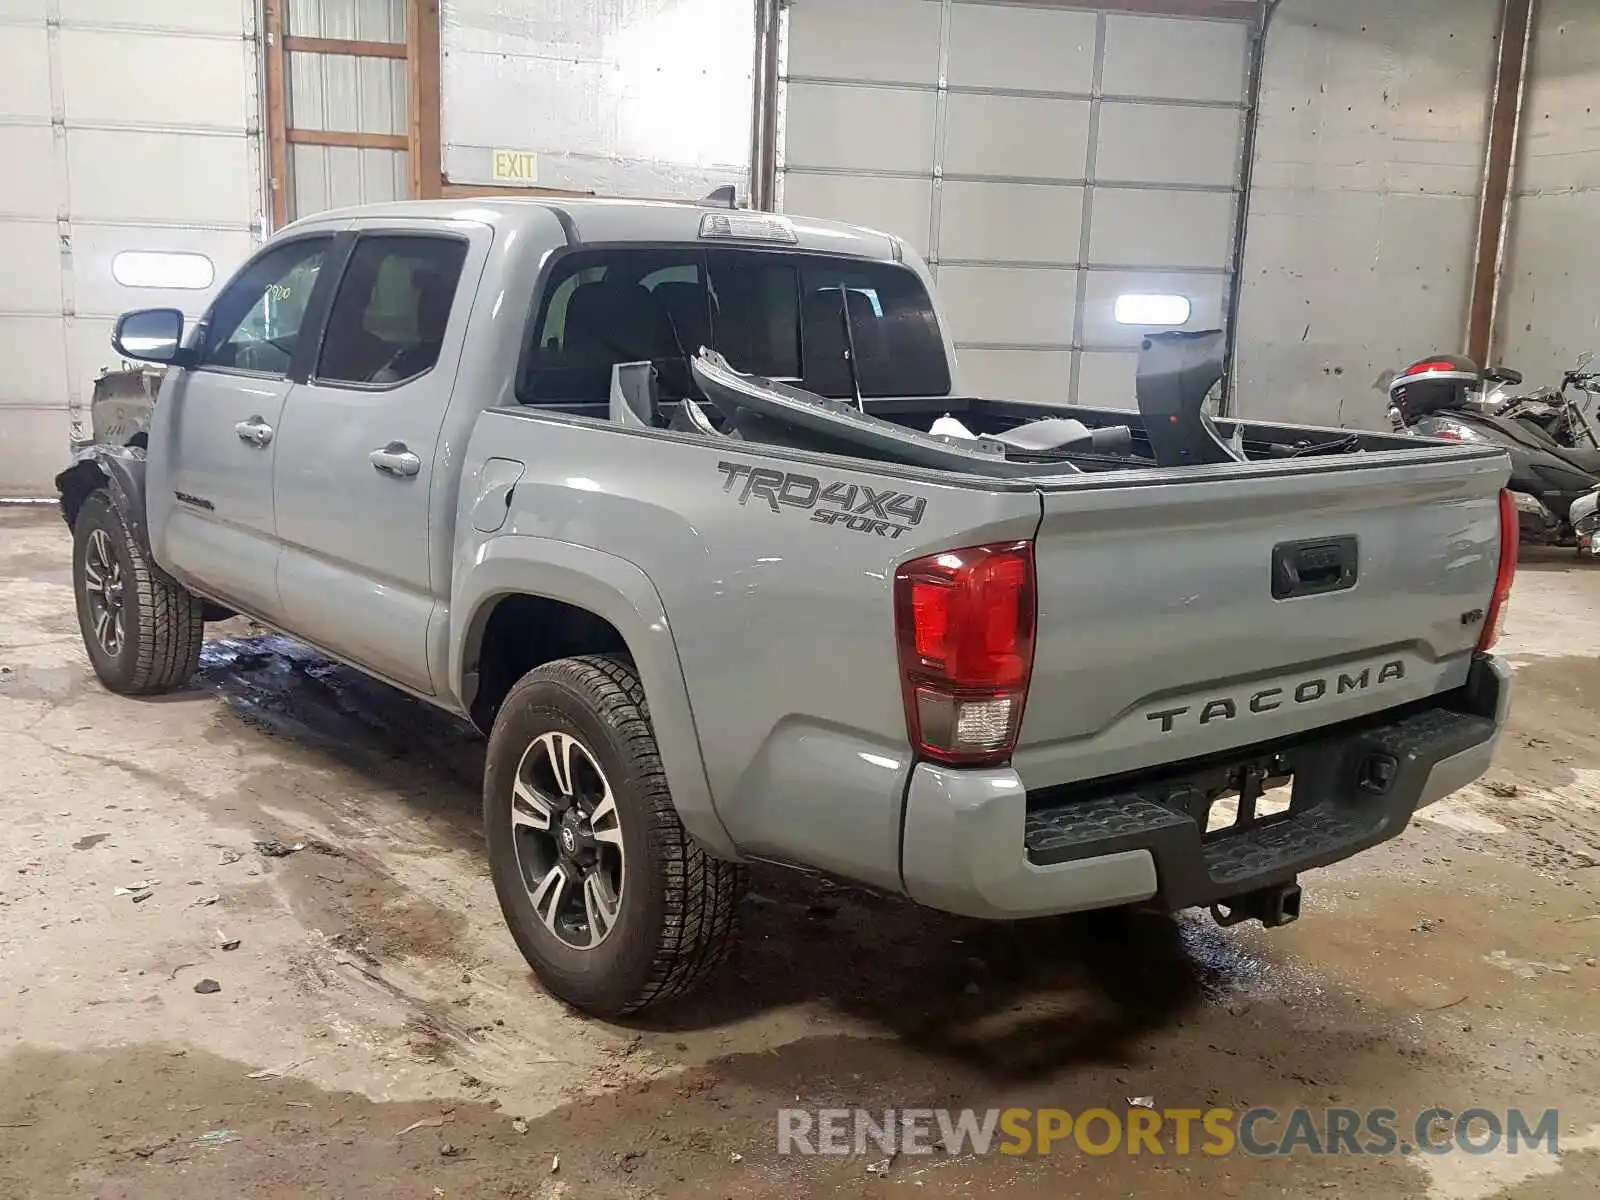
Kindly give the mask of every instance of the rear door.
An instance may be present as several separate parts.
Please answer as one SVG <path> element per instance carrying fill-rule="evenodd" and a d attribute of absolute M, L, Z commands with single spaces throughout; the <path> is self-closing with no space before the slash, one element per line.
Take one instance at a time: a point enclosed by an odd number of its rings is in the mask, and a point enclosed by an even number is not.
<path fill-rule="evenodd" d="M 325 300 L 324 269 L 336 255 L 336 236 L 326 232 L 279 242 L 262 251 L 217 297 L 198 336 L 199 365 L 178 373 L 157 408 L 163 418 L 152 435 L 166 438 L 168 473 L 150 497 L 160 562 L 204 591 L 271 622 L 281 613 L 276 582 L 277 549 L 273 499 L 273 470 L 283 407 L 297 363 L 304 353 L 300 335 L 316 325 L 316 306 Z"/>
<path fill-rule="evenodd" d="M 338 284 L 319 354 L 306 382 L 292 390 L 284 413 L 273 486 L 282 556 L 277 574 L 286 628 L 406 687 L 431 695 L 434 687 L 427 661 L 427 626 L 448 580 L 432 578 L 430 538 L 450 536 L 431 503 L 440 427 L 451 395 L 473 291 L 487 252 L 489 229 L 418 222 L 361 230 Z"/>
<path fill-rule="evenodd" d="M 1029 787 L 1096 778 L 1188 759 L 1354 719 L 1463 684 L 1499 566 L 1499 492 L 1508 474 L 1504 456 L 1451 449 L 1371 453 L 1338 462 L 1183 468 L 1118 477 L 1090 477 L 1044 491 L 1043 518 L 1035 546 L 1039 599 L 1035 662 L 1016 764 Z"/>

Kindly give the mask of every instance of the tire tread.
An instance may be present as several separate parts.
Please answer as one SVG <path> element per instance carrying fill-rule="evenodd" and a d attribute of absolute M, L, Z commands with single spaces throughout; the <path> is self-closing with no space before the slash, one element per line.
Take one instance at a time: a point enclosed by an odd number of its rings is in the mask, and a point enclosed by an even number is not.
<path fill-rule="evenodd" d="M 79 524 L 87 520 L 103 529 L 120 542 L 132 568 L 125 592 L 125 636 L 131 640 L 135 659 L 126 680 L 117 690 L 128 695 L 155 695 L 184 687 L 198 669 L 204 634 L 204 603 L 150 561 L 127 519 L 104 488 L 92 493 L 79 513 Z"/>
<path fill-rule="evenodd" d="M 629 782 L 636 789 L 649 815 L 649 837 L 652 855 L 664 877 L 664 914 L 660 938 L 644 985 L 617 1009 L 621 1016 L 683 996 L 698 986 L 725 958 L 739 936 L 740 901 L 749 882 L 746 867 L 709 856 L 684 829 L 674 806 L 652 727 L 644 690 L 634 666 L 624 658 L 604 654 L 562 659 L 532 671 L 512 689 L 556 679 L 585 694 L 621 744 L 635 771 Z"/>

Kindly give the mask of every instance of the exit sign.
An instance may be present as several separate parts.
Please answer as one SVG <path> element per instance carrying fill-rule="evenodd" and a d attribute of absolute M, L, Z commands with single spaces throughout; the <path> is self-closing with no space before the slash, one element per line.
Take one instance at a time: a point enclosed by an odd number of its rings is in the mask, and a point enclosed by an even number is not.
<path fill-rule="evenodd" d="M 516 185 L 531 186 L 537 182 L 537 155 L 532 152 L 508 150 L 494 150 L 493 155 L 492 175 L 494 182 Z"/>

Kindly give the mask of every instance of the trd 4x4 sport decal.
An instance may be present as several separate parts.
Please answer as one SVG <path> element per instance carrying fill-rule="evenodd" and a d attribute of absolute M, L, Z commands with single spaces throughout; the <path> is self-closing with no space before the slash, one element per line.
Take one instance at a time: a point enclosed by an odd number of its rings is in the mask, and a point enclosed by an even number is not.
<path fill-rule="evenodd" d="M 926 510 L 927 499 L 889 489 L 879 490 L 864 484 L 828 482 L 811 475 L 780 471 L 725 461 L 718 464 L 725 493 L 736 495 L 739 505 L 748 505 L 753 500 L 766 505 L 775 513 L 788 508 L 810 511 L 810 521 L 833 525 L 856 532 L 895 539 L 920 523 Z"/>

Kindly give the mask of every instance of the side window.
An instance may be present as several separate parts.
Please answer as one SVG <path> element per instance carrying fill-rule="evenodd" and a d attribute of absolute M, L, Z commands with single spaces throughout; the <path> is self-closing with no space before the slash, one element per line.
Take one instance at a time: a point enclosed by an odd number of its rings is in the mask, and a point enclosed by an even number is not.
<path fill-rule="evenodd" d="M 294 355 L 309 301 L 331 242 L 328 237 L 294 241 L 267 250 L 217 299 L 210 312 L 200 364 L 258 373 L 286 375 Z"/>
<path fill-rule="evenodd" d="M 389 387 L 424 374 L 437 364 L 467 249 L 466 242 L 456 238 L 395 234 L 360 237 L 335 294 L 315 378 L 320 382 Z"/>

